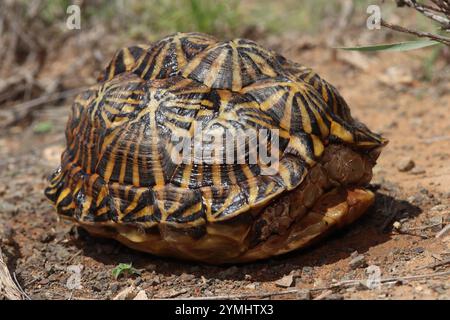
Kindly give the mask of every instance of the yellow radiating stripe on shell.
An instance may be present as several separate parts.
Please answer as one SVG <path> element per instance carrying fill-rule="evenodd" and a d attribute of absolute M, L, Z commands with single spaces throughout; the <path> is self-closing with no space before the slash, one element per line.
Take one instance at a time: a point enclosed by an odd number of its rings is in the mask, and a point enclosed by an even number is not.
<path fill-rule="evenodd" d="M 116 114 L 120 113 L 120 110 L 117 109 L 112 107 L 110 104 L 106 104 L 106 102 L 103 107 L 103 110 L 101 111 L 106 111 L 112 114 L 112 115 L 116 115 Z"/>
<path fill-rule="evenodd" d="M 87 174 L 91 174 L 91 169 L 92 155 L 92 151 L 91 146 L 95 145 L 94 144 L 94 136 L 95 130 L 94 130 L 91 128 L 89 135 L 89 139 L 87 151 L 87 162 L 86 167 L 85 169 Z"/>
<path fill-rule="evenodd" d="M 188 217 L 197 212 L 199 212 L 202 208 L 202 202 L 197 202 L 191 206 L 183 212 L 182 217 Z"/>
<path fill-rule="evenodd" d="M 209 69 L 203 82 L 206 86 L 211 87 L 217 78 L 219 75 L 220 77 L 220 71 L 224 62 L 228 55 L 228 52 L 225 50 L 223 50 L 211 65 L 211 68 Z"/>
<path fill-rule="evenodd" d="M 157 142 L 159 139 L 157 132 L 156 117 L 156 110 L 158 106 L 157 101 L 156 103 L 153 96 L 149 106 L 151 111 L 150 120 L 151 143 L 152 155 L 152 169 L 155 180 L 156 185 L 160 185 L 160 186 L 165 184 L 163 171 L 161 165 L 161 160 L 159 156 L 158 144 Z M 140 139 L 136 141 L 141 141 Z"/>
<path fill-rule="evenodd" d="M 209 107 L 209 108 L 214 106 L 213 102 L 212 102 L 208 100 L 201 100 L 201 105 L 204 106 Z"/>
<path fill-rule="evenodd" d="M 320 138 L 315 135 L 311 135 L 311 136 L 313 143 L 314 154 L 316 157 L 320 157 L 324 150 L 324 146 Z"/>
<path fill-rule="evenodd" d="M 291 148 L 297 152 L 309 165 L 313 165 L 316 161 L 310 157 L 309 157 L 306 146 L 305 146 L 303 141 L 298 137 L 294 135 L 291 137 L 288 145 L 287 148 Z"/>
<path fill-rule="evenodd" d="M 127 47 L 123 51 L 123 56 L 124 56 L 123 60 L 125 67 L 126 71 L 128 71 L 134 66 L 135 62 L 134 58 Z"/>
<path fill-rule="evenodd" d="M 133 112 L 136 108 L 134 106 L 127 104 L 125 105 L 124 105 L 121 111 L 122 112 Z M 128 103 L 127 101 L 126 103 Z"/>
<path fill-rule="evenodd" d="M 260 56 L 251 52 L 247 51 L 246 54 L 257 64 L 260 69 L 261 72 L 266 75 L 270 77 L 275 77 L 277 74 L 273 69 L 266 61 L 265 59 L 264 59 Z"/>
<path fill-rule="evenodd" d="M 189 185 L 190 180 L 190 176 L 192 172 L 192 163 L 188 163 L 190 164 L 186 164 L 185 168 L 184 168 L 182 176 L 182 180 L 180 184 L 180 187 L 183 188 L 187 188 Z"/>
<path fill-rule="evenodd" d="M 83 184 L 83 181 L 81 180 L 79 180 L 76 185 L 73 191 L 73 194 L 76 194 L 81 188 Z"/>
<path fill-rule="evenodd" d="M 154 214 L 154 209 L 153 205 L 149 205 L 151 206 L 146 206 L 134 214 L 133 217 L 136 219 L 146 216 L 150 216 Z M 158 223 L 156 222 L 152 222 L 151 221 L 150 226 L 152 226 Z"/>
<path fill-rule="evenodd" d="M 110 68 L 107 80 L 109 80 L 113 78 L 115 73 L 115 66 L 117 59 L 117 54 L 113 59 L 113 60 L 110 65 Z"/>
<path fill-rule="evenodd" d="M 232 204 L 233 200 L 236 196 L 238 192 L 242 192 L 240 190 L 236 190 L 237 186 L 231 186 L 230 189 L 231 189 L 226 199 L 222 204 L 222 205 L 219 210 L 218 209 L 215 213 L 215 217 L 219 215 L 227 209 Z M 220 188 L 222 196 L 225 192 L 227 191 L 223 188 Z"/>
<path fill-rule="evenodd" d="M 351 143 L 354 141 L 354 138 L 351 132 L 350 132 L 337 122 L 336 121 L 332 121 L 331 124 L 331 132 L 332 134 L 346 142 Z"/>
<path fill-rule="evenodd" d="M 184 53 L 184 52 L 181 45 L 181 41 L 179 37 L 178 36 L 173 40 L 175 40 L 176 52 L 177 59 L 178 69 L 179 70 L 184 67 L 187 63 Z"/>
<path fill-rule="evenodd" d="M 180 108 L 188 110 L 196 110 L 200 109 L 202 105 L 199 101 L 199 103 L 196 102 L 192 103 L 192 101 L 185 101 L 182 100 L 178 101 L 168 101 L 165 103 L 165 107 L 170 108 Z"/>
<path fill-rule="evenodd" d="M 73 201 L 68 205 L 66 206 L 61 208 L 62 211 L 66 211 L 71 209 L 75 209 L 76 207 L 75 203 Z"/>
<path fill-rule="evenodd" d="M 100 206 L 100 205 L 103 200 L 108 194 L 108 192 L 107 192 L 105 187 L 102 187 L 99 193 L 96 198 L 96 202 L 95 203 L 97 207 Z"/>
<path fill-rule="evenodd" d="M 311 69 L 307 68 L 309 72 L 309 74 L 303 79 L 307 82 L 310 82 L 312 78 L 316 75 L 315 72 L 314 73 Z"/>
<path fill-rule="evenodd" d="M 105 109 L 102 109 L 101 114 L 101 116 L 105 123 L 106 127 L 110 127 L 111 126 L 111 122 L 108 117 L 108 116 L 105 111 Z"/>
<path fill-rule="evenodd" d="M 74 135 L 73 133 L 74 138 L 71 144 L 71 149 L 73 149 L 78 142 L 78 146 L 77 150 L 73 159 L 73 162 L 78 163 L 78 162 L 80 155 L 81 150 L 80 141 L 81 138 L 84 138 L 84 136 L 86 132 L 86 130 L 85 130 L 80 134 L 81 129 L 84 129 L 85 124 L 87 120 L 87 118 L 85 117 L 83 117 L 79 124 L 74 130 Z"/>
<path fill-rule="evenodd" d="M 62 190 L 56 201 L 56 205 L 57 205 L 68 196 L 71 192 L 70 188 L 66 188 Z"/>
<path fill-rule="evenodd" d="M 92 196 L 90 195 L 86 195 L 84 202 L 82 204 L 82 212 L 80 220 L 84 220 L 83 219 L 86 215 L 91 205 L 92 201 Z"/>
<path fill-rule="evenodd" d="M 104 173 L 104 177 L 105 181 L 109 181 L 113 171 L 115 163 L 115 158 L 117 155 L 117 151 L 119 147 L 120 144 L 117 140 L 116 143 L 112 145 L 113 147 L 106 162 L 106 167 Z M 111 145 L 110 141 L 106 144 L 111 147 Z M 119 139 L 122 134 L 120 133 Z M 103 157 L 104 153 L 102 153 Z M 101 160 L 101 158 L 98 159 Z M 106 153 L 106 148 L 105 151 Z"/>
<path fill-rule="evenodd" d="M 250 120 L 256 124 L 257 124 L 263 127 L 271 129 L 274 127 L 272 126 L 271 126 L 266 122 L 265 122 L 260 119 L 253 117 L 246 117 L 245 120 Z"/>
<path fill-rule="evenodd" d="M 154 50 L 151 54 L 144 69 L 141 73 L 140 75 L 141 79 L 144 75 L 146 75 L 152 64 L 152 62 L 155 58 L 155 54 L 157 53 L 157 50 Z M 140 67 L 144 61 L 146 56 L 145 53 L 136 65 L 136 69 L 140 69 Z"/>
<path fill-rule="evenodd" d="M 94 122 L 96 113 L 99 107 L 100 102 L 104 99 L 104 86 L 102 86 L 98 92 L 98 94 L 96 98 L 95 97 L 95 102 L 94 106 L 90 112 L 90 116 L 91 122 Z"/>
<path fill-rule="evenodd" d="M 273 123 L 273 119 L 268 115 L 262 112 L 260 111 L 262 110 L 256 109 L 255 111 L 254 111 L 250 109 L 242 112 L 241 115 L 244 114 L 242 115 L 248 116 L 253 118 L 257 118 L 260 120 L 266 120 L 267 125 L 268 124 Z M 241 109 L 243 108 L 239 108 L 237 109 Z M 257 106 L 255 107 L 257 108 Z"/>
<path fill-rule="evenodd" d="M 309 134 L 312 132 L 312 129 L 310 117 L 307 111 L 307 106 L 304 105 L 302 100 L 299 98 L 297 98 L 297 103 L 300 109 L 301 117 L 302 127 L 305 132 Z"/>
<path fill-rule="evenodd" d="M 129 213 L 134 209 L 135 209 L 139 202 L 140 198 L 145 190 L 144 188 L 138 188 L 132 200 L 131 204 L 129 204 L 123 212 L 125 215 Z"/>
<path fill-rule="evenodd" d="M 76 174 L 83 169 L 81 167 L 77 165 L 77 166 L 71 168 L 70 171 L 70 175 L 74 176 Z M 75 163 L 71 162 L 70 165 L 72 165 Z M 68 167 L 67 165 L 66 167 Z"/>
<path fill-rule="evenodd" d="M 287 91 L 281 90 L 277 90 L 277 91 L 267 98 L 264 102 L 260 103 L 260 106 L 261 110 L 266 111 L 272 108 L 276 102 L 278 102 L 283 96 L 286 92 Z"/>
<path fill-rule="evenodd" d="M 197 86 L 193 88 L 192 89 L 190 85 L 194 82 L 190 79 L 184 78 L 182 78 L 175 82 L 168 88 L 171 92 L 181 90 L 181 93 L 195 93 L 202 87 L 197 87 Z"/>
<path fill-rule="evenodd" d="M 286 186 L 286 187 L 291 188 L 292 186 L 291 182 L 290 173 L 289 169 L 281 162 L 279 164 L 279 174 L 283 180 Z"/>
<path fill-rule="evenodd" d="M 96 213 L 95 213 L 97 217 L 107 213 L 109 212 L 110 208 L 106 207 L 105 207 L 101 208 L 102 209 L 96 211 Z"/>
<path fill-rule="evenodd" d="M 284 128 L 284 129 L 290 132 L 291 128 L 292 113 L 293 101 L 293 97 L 295 93 L 294 91 L 289 91 L 289 93 L 284 106 L 284 110 L 282 119 L 280 121 L 280 125 L 285 127 Z"/>
<path fill-rule="evenodd" d="M 180 122 L 184 122 L 188 123 L 193 121 L 195 119 L 193 118 L 188 116 L 184 116 L 170 112 L 170 113 L 168 112 L 164 114 L 165 117 L 171 120 L 175 120 Z"/>
<path fill-rule="evenodd" d="M 381 142 L 381 143 L 376 141 L 361 141 L 357 142 L 357 144 L 358 146 L 367 147 L 380 145 L 384 140 L 385 142 L 384 138 Z"/>
<path fill-rule="evenodd" d="M 248 166 L 249 165 L 242 165 L 241 167 L 243 172 L 247 179 L 247 181 L 250 181 L 255 178 L 255 177 L 252 172 Z M 251 187 L 249 183 L 249 195 L 248 200 L 249 198 L 249 203 L 254 203 L 256 200 L 258 192 L 257 188 Z"/>
<path fill-rule="evenodd" d="M 320 130 L 322 137 L 325 137 L 329 135 L 329 129 L 324 122 L 323 118 L 321 116 L 313 104 L 311 107 L 310 105 L 310 111 L 311 109 L 313 113 Z"/>
<path fill-rule="evenodd" d="M 329 97 L 326 86 L 323 83 L 322 85 L 322 96 L 325 102 L 328 102 L 330 97 Z"/>
<path fill-rule="evenodd" d="M 264 195 L 264 196 L 268 196 L 268 195 L 272 194 L 275 187 L 275 184 L 272 180 L 271 183 L 270 181 L 268 185 L 267 183 L 266 189 Z"/>
<path fill-rule="evenodd" d="M 241 68 L 239 62 L 239 53 L 234 43 L 231 44 L 232 52 L 232 64 L 233 72 L 232 74 L 233 78 L 232 85 L 232 89 L 233 91 L 237 91 L 241 89 L 242 87 Z"/>
<path fill-rule="evenodd" d="M 124 184 L 125 180 L 126 169 L 127 161 L 129 154 L 131 143 L 130 141 L 126 141 L 126 146 L 124 150 L 123 151 L 123 157 L 121 162 L 121 166 L 119 176 L 119 182 L 122 184 Z"/>
<path fill-rule="evenodd" d="M 212 217 L 212 200 L 213 202 L 212 192 L 210 187 L 206 187 L 201 189 L 202 194 L 202 198 L 206 208 L 206 215 L 207 217 Z M 210 220 L 209 218 L 207 219 Z"/>
<path fill-rule="evenodd" d="M 166 56 L 169 46 L 167 43 L 166 45 L 164 45 L 161 51 L 156 58 L 156 59 L 152 73 L 150 78 L 153 79 L 158 75 L 163 67 L 163 62 Z"/>
<path fill-rule="evenodd" d="M 176 198 L 171 200 L 170 203 L 171 201 L 170 207 L 169 207 L 166 209 L 164 209 L 164 220 L 167 220 L 167 217 L 173 214 L 179 207 L 181 203 L 182 196 L 181 193 L 177 192 L 175 193 L 176 197 Z M 167 198 L 166 201 L 167 203 Z M 161 211 L 163 211 L 162 209 Z"/>
<path fill-rule="evenodd" d="M 135 146 L 133 154 L 132 173 L 132 180 L 133 186 L 138 187 L 140 186 L 139 167 L 138 156 L 139 158 L 139 145 L 135 143 L 134 146 Z M 142 133 L 143 129 L 140 129 L 139 132 L 136 142 L 142 141 Z"/>
<path fill-rule="evenodd" d="M 182 73 L 182 76 L 186 78 L 188 78 L 191 73 L 200 65 L 206 55 L 211 52 L 208 50 L 206 50 L 201 53 L 197 55 L 194 59 L 190 61 L 184 69 Z"/>

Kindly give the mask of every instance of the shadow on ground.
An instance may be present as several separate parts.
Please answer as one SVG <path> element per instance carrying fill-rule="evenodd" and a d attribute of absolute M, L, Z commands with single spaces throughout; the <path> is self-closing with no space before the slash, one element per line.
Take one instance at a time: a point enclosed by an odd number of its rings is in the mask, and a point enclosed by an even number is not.
<path fill-rule="evenodd" d="M 91 237 L 87 232 L 79 228 L 72 229 L 76 239 L 72 242 L 86 255 L 101 263 L 108 265 L 114 265 L 132 262 L 134 267 L 138 269 L 154 270 L 157 274 L 170 275 L 192 274 L 198 277 L 203 276 L 207 279 L 236 280 L 243 280 L 250 277 L 254 281 L 265 282 L 275 280 L 295 270 L 309 270 L 316 267 L 326 266 L 347 258 L 355 251 L 361 254 L 365 253 L 372 247 L 385 242 L 391 239 L 391 232 L 390 227 L 397 216 L 407 214 L 411 219 L 423 211 L 418 207 L 406 201 L 397 199 L 386 194 L 377 192 L 375 204 L 364 217 L 352 225 L 336 232 L 327 238 L 307 248 L 298 250 L 278 257 L 248 264 L 217 266 L 188 262 L 169 258 L 161 258 L 127 248 L 114 240 Z"/>

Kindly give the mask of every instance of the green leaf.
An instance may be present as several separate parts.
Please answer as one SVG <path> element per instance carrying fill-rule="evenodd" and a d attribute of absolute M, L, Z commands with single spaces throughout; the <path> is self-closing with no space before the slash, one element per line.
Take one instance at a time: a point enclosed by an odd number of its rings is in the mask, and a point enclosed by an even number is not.
<path fill-rule="evenodd" d="M 48 121 L 44 121 L 46 122 L 41 122 L 35 125 L 33 129 L 34 133 L 42 134 L 47 133 L 51 131 L 53 127 L 52 123 Z"/>
<path fill-rule="evenodd" d="M 140 273 L 140 271 L 134 268 L 133 268 L 131 263 L 127 264 L 128 263 L 121 263 L 113 269 L 112 272 L 113 277 L 117 280 L 121 275 L 125 275 L 127 276 L 135 274 L 139 275 Z"/>
<path fill-rule="evenodd" d="M 366 46 L 352 47 L 339 47 L 335 49 L 340 49 L 354 51 L 365 51 L 369 52 L 374 51 L 406 51 L 418 49 L 439 44 L 439 42 L 432 40 L 417 40 L 413 41 L 403 42 L 388 44 L 383 44 Z"/>

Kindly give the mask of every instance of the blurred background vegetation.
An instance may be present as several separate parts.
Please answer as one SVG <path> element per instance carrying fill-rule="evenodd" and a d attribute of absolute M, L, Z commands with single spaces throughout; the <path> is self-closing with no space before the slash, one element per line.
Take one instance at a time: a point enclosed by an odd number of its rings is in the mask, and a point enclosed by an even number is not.
<path fill-rule="evenodd" d="M 153 0 L 149 1 L 131 0 L 94 0 L 88 1 L 49 0 L 40 2 L 40 8 L 38 18 L 43 20 L 47 26 L 58 26 L 63 29 L 67 7 L 72 4 L 78 4 L 81 8 L 83 28 L 90 28 L 100 24 L 119 34 L 139 39 L 144 38 L 153 40 L 163 35 L 179 31 L 198 31 L 226 37 L 234 37 L 244 33 L 250 28 L 256 28 L 272 34 L 280 34 L 287 31 L 294 31 L 312 34 L 317 34 L 332 24 L 345 0 L 312 0 L 308 1 L 290 0 L 279 1 L 267 0 L 248 0 L 244 1 L 234 0 Z M 358 0 L 353 0 L 354 10 L 364 17 L 367 6 L 378 1 Z M 412 22 L 429 31 L 433 28 L 425 18 L 410 11 Z M 390 16 L 395 6 L 384 6 L 383 11 L 384 16 Z M 20 0 L 24 13 L 32 1 L 26 0 Z"/>
<path fill-rule="evenodd" d="M 371 44 L 411 39 L 415 36 L 399 34 L 384 28 L 380 31 L 371 31 L 366 28 L 367 8 L 369 4 L 380 4 L 383 17 L 392 22 L 398 22 L 405 26 L 412 26 L 427 31 L 435 31 L 438 27 L 416 12 L 397 9 L 395 1 L 369 0 L 285 0 L 281 1 L 265 0 L 148 0 L 0 0 L 0 9 L 0 106 L 7 106 L 48 94 L 95 83 L 98 72 L 105 67 L 115 51 L 127 45 L 150 42 L 175 32 L 199 31 L 215 35 L 220 39 L 243 37 L 253 39 L 270 48 L 288 54 L 292 52 L 298 54 L 302 48 L 321 47 L 327 52 L 336 55 L 336 50 L 329 50 L 335 47 Z M 428 48 L 426 57 L 421 57 L 424 71 L 421 76 L 425 80 L 432 79 L 436 60 L 442 56 L 442 47 Z M 81 30 L 69 30 L 66 23 L 68 17 L 67 8 L 74 3 L 81 8 Z"/>

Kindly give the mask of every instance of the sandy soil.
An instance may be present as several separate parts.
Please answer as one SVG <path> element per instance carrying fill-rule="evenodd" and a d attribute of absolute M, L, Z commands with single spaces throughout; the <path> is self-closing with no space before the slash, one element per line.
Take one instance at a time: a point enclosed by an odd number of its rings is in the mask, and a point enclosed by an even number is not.
<path fill-rule="evenodd" d="M 131 250 L 111 240 L 93 238 L 70 224 L 60 221 L 43 194 L 47 176 L 57 165 L 65 142 L 63 133 L 69 106 L 47 106 L 26 123 L 0 131 L 0 240 L 10 270 L 15 273 L 22 288 L 33 299 L 111 299 L 124 289 L 132 287 L 135 293 L 143 289 L 148 298 L 178 298 L 228 296 L 298 299 L 450 299 L 449 236 L 435 237 L 450 221 L 450 77 L 447 70 L 436 68 L 435 82 L 421 81 L 421 62 L 428 52 L 367 55 L 340 54 L 336 60 L 331 51 L 318 46 L 307 48 L 303 46 L 286 47 L 287 39 L 276 39 L 265 42 L 293 59 L 313 67 L 324 77 L 339 88 L 351 107 L 354 115 L 375 131 L 383 133 L 390 141 L 379 160 L 371 188 L 377 191 L 376 204 L 361 220 L 310 249 L 297 251 L 274 259 L 245 265 L 216 267 L 159 258 Z M 141 274 L 114 279 L 111 272 L 118 263 L 131 263 Z M 370 290 L 367 286 L 367 266 L 379 271 L 383 282 L 381 286 Z M 81 288 L 69 289 L 74 274 L 70 266 L 82 266 Z M 38 134 L 36 124 L 48 120 L 53 124 L 49 132 Z M 278 294 L 288 289 L 292 293 Z"/>

